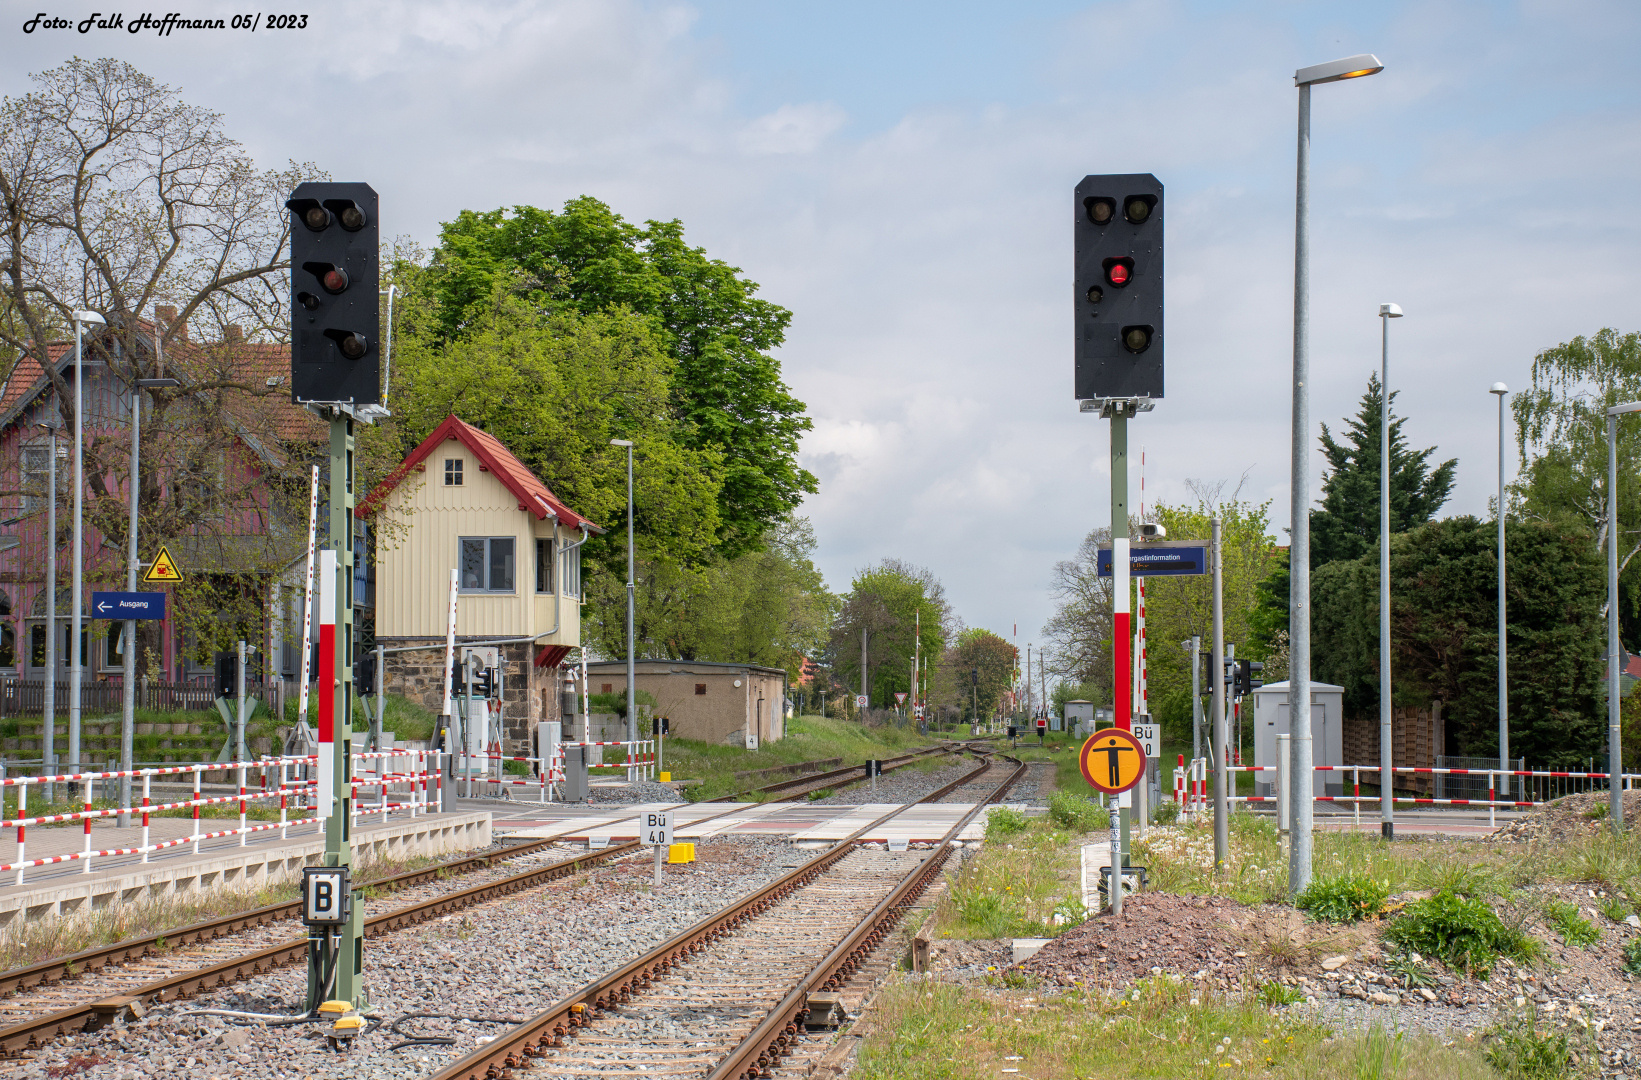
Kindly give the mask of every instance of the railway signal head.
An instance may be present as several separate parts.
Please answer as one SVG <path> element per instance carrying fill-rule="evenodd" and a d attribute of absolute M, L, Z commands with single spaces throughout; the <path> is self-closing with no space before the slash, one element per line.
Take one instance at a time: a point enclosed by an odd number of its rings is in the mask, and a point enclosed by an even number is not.
<path fill-rule="evenodd" d="M 1163 397 L 1163 187 L 1152 174 L 1087 175 L 1075 188 L 1074 270 L 1075 397 L 1079 399 Z"/>
<path fill-rule="evenodd" d="M 379 281 L 377 194 L 365 183 L 310 182 L 298 186 L 286 204 L 291 213 L 292 341 L 292 395 L 295 402 L 346 402 L 355 405 L 380 404 Z"/>

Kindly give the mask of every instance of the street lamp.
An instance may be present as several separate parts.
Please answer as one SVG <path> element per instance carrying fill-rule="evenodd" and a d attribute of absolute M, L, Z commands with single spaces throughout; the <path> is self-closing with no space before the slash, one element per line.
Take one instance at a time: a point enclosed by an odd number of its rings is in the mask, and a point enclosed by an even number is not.
<path fill-rule="evenodd" d="M 57 575 L 57 461 L 60 450 L 57 439 L 62 426 L 55 396 L 51 404 L 50 420 L 37 425 L 46 430 L 48 438 L 48 500 L 46 598 L 43 706 L 43 771 L 47 776 L 55 774 L 56 751 L 55 746 L 55 679 L 57 663 L 55 631 Z M 54 799 L 54 785 L 49 783 L 45 785 L 46 800 L 49 805 Z"/>
<path fill-rule="evenodd" d="M 1619 694 L 1621 653 L 1618 620 L 1618 574 L 1616 504 L 1617 491 L 1616 428 L 1618 415 L 1641 411 L 1641 401 L 1632 401 L 1607 408 L 1608 463 L 1607 494 L 1608 597 L 1608 725 L 1609 747 L 1609 815 L 1615 832 L 1623 832 L 1623 816 L 1621 785 L 1620 710 Z"/>
<path fill-rule="evenodd" d="M 1498 441 L 1497 544 L 1497 597 L 1498 653 L 1497 666 L 1499 743 L 1500 769 L 1506 773 L 1510 770 L 1507 676 L 1506 561 L 1504 468 L 1505 448 L 1505 400 L 1509 390 L 1503 382 L 1492 384 L 1489 392 L 1498 397 Z M 1510 784 L 1506 778 L 1504 787 L 1507 792 Z"/>
<path fill-rule="evenodd" d="M 1393 787 L 1394 783 L 1391 684 L 1389 543 L 1390 539 L 1390 480 L 1391 468 L 1388 373 L 1388 324 L 1390 319 L 1403 317 L 1401 309 L 1395 303 L 1382 303 L 1379 308 L 1382 325 L 1380 509 L 1380 735 L 1381 829 L 1384 840 L 1394 839 Z"/>
<path fill-rule="evenodd" d="M 1297 70 L 1294 79 L 1299 91 L 1297 155 L 1291 468 L 1290 627 L 1290 710 L 1292 741 L 1291 821 L 1294 839 L 1291 846 L 1289 884 L 1292 893 L 1301 892 L 1310 882 L 1313 814 L 1313 764 L 1310 706 L 1310 642 L 1309 431 L 1308 273 L 1309 269 L 1308 190 L 1311 86 L 1370 75 L 1382 70 L 1383 65 L 1369 53 Z"/>
<path fill-rule="evenodd" d="M 81 708 L 83 669 L 82 619 L 83 599 L 83 326 L 88 325 L 106 325 L 106 320 L 95 311 L 74 311 L 73 316 L 76 331 L 74 429 L 73 576 L 72 586 L 70 711 L 69 722 L 69 760 L 77 775 L 80 770 L 81 736 Z M 78 783 L 70 783 L 70 797 L 77 795 Z"/>
<path fill-rule="evenodd" d="M 637 725 L 635 697 L 635 653 L 634 620 L 635 576 L 633 510 L 633 441 L 616 439 L 611 441 L 610 445 L 627 448 L 627 526 L 628 538 L 627 623 L 626 629 L 627 647 L 627 703 L 628 739 L 632 745 L 629 754 L 629 761 L 636 758 Z M 635 775 L 634 771 L 629 767 L 627 781 L 632 782 Z"/>

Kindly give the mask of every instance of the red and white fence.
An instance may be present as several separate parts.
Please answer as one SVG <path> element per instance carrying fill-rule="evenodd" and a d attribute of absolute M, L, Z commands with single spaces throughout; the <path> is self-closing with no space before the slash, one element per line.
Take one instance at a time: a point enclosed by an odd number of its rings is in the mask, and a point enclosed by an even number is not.
<path fill-rule="evenodd" d="M 0 820 L 0 829 L 16 828 L 16 859 L 0 866 L 0 874 L 15 871 L 17 886 L 24 883 L 27 868 L 81 861 L 88 875 L 96 858 L 139 855 L 145 864 L 154 852 L 190 844 L 197 855 L 201 841 L 238 836 L 242 847 L 251 834 L 278 829 L 283 840 L 291 828 L 312 824 L 323 830 L 323 817 L 310 815 L 317 798 L 317 781 L 301 775 L 318 762 L 316 757 L 265 758 L 254 762 L 204 763 L 120 771 L 81 772 L 55 775 L 14 777 L 0 780 L 0 792 L 15 788 L 16 816 Z M 406 810 L 411 817 L 437 808 L 441 784 L 439 753 L 403 750 L 356 754 L 351 787 L 351 819 Z M 26 858 L 27 827 L 82 821 L 85 845 L 82 851 L 33 860 Z M 30 817 L 27 811 L 29 789 L 41 784 L 80 784 L 83 810 Z M 94 850 L 92 844 L 92 821 L 122 815 L 141 816 L 141 843 L 135 847 Z M 107 782 L 126 778 L 141 779 L 141 805 L 93 808 L 94 785 L 101 780 L 105 793 L 113 786 Z M 150 818 L 155 814 L 191 808 L 193 829 L 189 836 L 152 843 Z M 200 808 L 237 802 L 239 813 L 239 828 L 202 833 Z M 192 798 L 155 804 L 151 793 L 155 777 L 178 777 L 192 774 Z M 203 773 L 235 771 L 238 793 L 211 797 L 201 794 Z M 280 821 L 248 825 L 248 804 L 262 803 L 280 810 Z M 360 806 L 360 789 L 375 787 L 380 795 L 374 806 Z M 410 758 L 410 767 L 393 771 L 389 758 Z M 297 796 L 304 816 L 292 821 L 293 796 Z M 251 789 L 246 781 L 251 773 L 260 773 L 260 789 Z"/>
<path fill-rule="evenodd" d="M 544 769 L 542 756 L 504 755 L 495 744 L 485 753 L 458 754 L 456 762 L 457 778 L 468 781 L 467 795 L 472 795 L 472 785 L 489 786 L 482 794 L 497 795 L 512 788 L 536 788 L 539 802 L 553 802 L 558 796 L 554 786 L 565 780 L 564 748 L 575 746 L 586 748 L 620 747 L 623 751 L 622 760 L 589 764 L 588 769 L 624 770 L 629 780 L 655 780 L 656 754 L 654 740 L 627 740 L 621 741 L 563 742 Z M 504 762 L 522 762 L 529 766 L 529 776 L 511 776 L 505 773 Z"/>

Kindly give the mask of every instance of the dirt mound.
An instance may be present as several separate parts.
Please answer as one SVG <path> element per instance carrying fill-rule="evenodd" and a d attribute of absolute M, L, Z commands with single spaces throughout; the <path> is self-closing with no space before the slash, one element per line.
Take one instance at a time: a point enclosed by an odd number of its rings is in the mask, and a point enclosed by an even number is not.
<path fill-rule="evenodd" d="M 1019 967 L 1051 984 L 1124 987 L 1141 978 L 1166 972 L 1221 989 L 1261 981 L 1292 970 L 1313 968 L 1323 956 L 1373 950 L 1371 932 L 1363 928 L 1344 928 L 1311 922 L 1293 909 L 1279 905 L 1248 906 L 1225 898 L 1145 893 L 1126 900 L 1122 917 L 1116 920 L 1106 911 L 1052 941 Z"/>
<path fill-rule="evenodd" d="M 1589 836 L 1610 826 L 1608 820 L 1609 794 L 1603 791 L 1564 796 L 1531 811 L 1520 820 L 1501 827 L 1483 839 L 1487 842 L 1539 842 L 1560 843 Z M 1623 808 L 1627 831 L 1641 822 L 1641 791 L 1623 792 Z"/>

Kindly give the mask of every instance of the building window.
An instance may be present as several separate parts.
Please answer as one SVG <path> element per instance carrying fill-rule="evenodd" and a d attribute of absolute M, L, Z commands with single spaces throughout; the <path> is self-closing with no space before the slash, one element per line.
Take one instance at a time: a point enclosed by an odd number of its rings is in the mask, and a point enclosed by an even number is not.
<path fill-rule="evenodd" d="M 463 486 L 463 470 L 464 462 L 460 459 L 445 459 L 444 464 L 444 486 Z"/>
<path fill-rule="evenodd" d="M 535 590 L 538 594 L 554 592 L 553 571 L 555 541 L 551 538 L 535 538 Z"/>
<path fill-rule="evenodd" d="M 486 592 L 509 593 L 514 592 L 515 566 L 515 539 L 511 537 L 461 537 L 460 545 L 461 590 L 471 592 Z"/>
<path fill-rule="evenodd" d="M 695 685 L 695 694 L 699 696 L 704 696 L 707 692 L 707 684 L 699 683 Z"/>
<path fill-rule="evenodd" d="M 580 544 L 564 548 L 561 553 L 562 571 L 561 576 L 563 593 L 567 596 L 576 597 L 581 596 L 580 563 Z"/>

